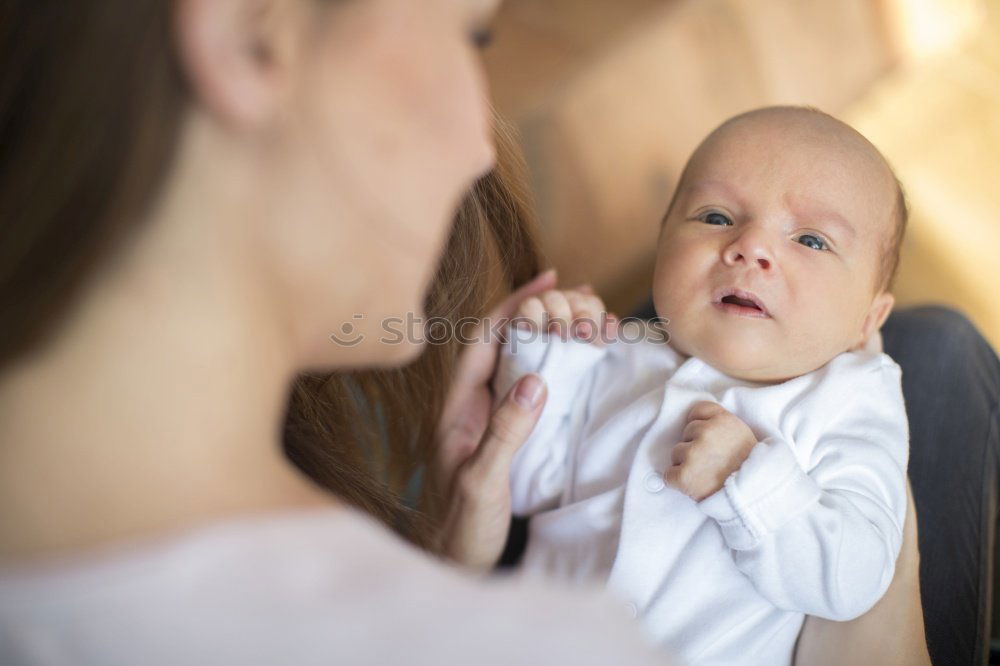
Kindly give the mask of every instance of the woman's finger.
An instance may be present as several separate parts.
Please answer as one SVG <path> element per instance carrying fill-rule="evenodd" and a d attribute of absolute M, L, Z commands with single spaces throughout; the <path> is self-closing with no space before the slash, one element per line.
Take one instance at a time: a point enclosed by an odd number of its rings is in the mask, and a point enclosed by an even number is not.
<path fill-rule="evenodd" d="M 509 392 L 493 415 L 475 452 L 462 464 L 450 486 L 447 515 L 440 533 L 439 553 L 472 569 L 489 572 L 500 558 L 509 528 L 511 509 L 509 478 L 512 456 L 529 436 L 541 413 L 546 397 L 545 384 L 538 375 L 531 374 L 521 378 Z"/>
<path fill-rule="evenodd" d="M 510 390 L 492 416 L 480 445 L 469 461 L 468 474 L 474 483 L 488 484 L 492 482 L 500 482 L 506 488 L 511 459 L 531 433 L 541 413 L 547 394 L 545 382 L 539 375 L 532 373 L 521 378 Z"/>
<path fill-rule="evenodd" d="M 495 320 L 509 319 L 523 300 L 530 296 L 537 295 L 554 288 L 557 282 L 557 276 L 556 269 L 548 269 L 514 291 L 489 313 L 488 319 Z"/>

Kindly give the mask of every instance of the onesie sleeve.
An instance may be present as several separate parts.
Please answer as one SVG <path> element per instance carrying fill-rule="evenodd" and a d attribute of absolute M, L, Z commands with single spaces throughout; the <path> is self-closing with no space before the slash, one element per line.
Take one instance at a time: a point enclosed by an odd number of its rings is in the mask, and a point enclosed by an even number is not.
<path fill-rule="evenodd" d="M 722 489 L 698 503 L 703 512 L 717 521 L 739 569 L 750 578 L 760 593 L 780 608 L 840 621 L 859 617 L 879 600 L 890 584 L 901 544 L 906 505 L 906 473 L 909 435 L 898 366 L 883 354 L 878 363 L 866 365 L 862 372 L 845 373 L 823 399 L 836 414 L 810 452 L 796 451 L 796 443 L 783 437 L 769 437 L 758 443 L 740 469 L 727 479 Z"/>
<path fill-rule="evenodd" d="M 548 397 L 540 418 L 528 439 L 512 459 L 511 478 L 512 512 L 517 515 L 530 515 L 555 506 L 563 490 L 570 444 L 570 416 L 575 408 L 582 409 L 594 375 L 593 370 L 609 349 L 586 341 L 571 340 L 565 341 L 553 336 L 543 336 L 535 330 L 512 329 L 509 341 L 501 346 L 497 369 L 493 382 L 495 408 L 519 378 L 528 373 L 538 373 L 547 383 Z"/>

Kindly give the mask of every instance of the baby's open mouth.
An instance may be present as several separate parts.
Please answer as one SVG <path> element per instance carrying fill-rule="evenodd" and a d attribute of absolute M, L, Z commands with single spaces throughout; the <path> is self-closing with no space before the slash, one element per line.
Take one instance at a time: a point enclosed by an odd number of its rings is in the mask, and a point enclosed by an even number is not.
<path fill-rule="evenodd" d="M 721 303 L 731 303 L 760 310 L 760 307 L 756 305 L 753 301 L 732 295 L 731 296 L 727 296 L 722 299 Z"/>
<path fill-rule="evenodd" d="M 727 313 L 756 318 L 770 318 L 770 315 L 762 300 L 753 293 L 733 288 L 726 288 L 719 291 L 714 295 L 713 302 L 717 307 Z"/>

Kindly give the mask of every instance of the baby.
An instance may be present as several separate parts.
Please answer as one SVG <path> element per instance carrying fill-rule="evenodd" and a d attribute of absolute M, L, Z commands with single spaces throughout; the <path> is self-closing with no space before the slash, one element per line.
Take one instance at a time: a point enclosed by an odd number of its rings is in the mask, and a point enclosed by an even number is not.
<path fill-rule="evenodd" d="M 578 321 L 604 310 L 600 300 L 585 290 L 553 291 L 525 303 L 519 315 L 532 326 L 516 328 L 502 352 L 494 389 L 499 397 L 526 372 L 539 372 L 548 382 L 550 396 L 537 427 L 513 460 L 511 486 L 514 514 L 532 516 L 522 569 L 569 581 L 606 583 L 656 641 L 692 664 L 790 664 L 805 614 L 843 621 L 861 615 L 883 595 L 893 576 L 905 516 L 908 433 L 898 366 L 871 343 L 894 303 L 889 291 L 907 215 L 899 183 L 880 153 L 857 132 L 819 110 L 776 106 L 736 116 L 711 133 L 690 157 L 662 225 L 653 288 L 656 313 L 667 322 L 668 340 L 646 326 L 643 342 L 625 340 L 625 328 L 609 343 L 538 336 L 545 319 Z M 577 321 L 579 337 L 590 337 L 602 327 Z"/>

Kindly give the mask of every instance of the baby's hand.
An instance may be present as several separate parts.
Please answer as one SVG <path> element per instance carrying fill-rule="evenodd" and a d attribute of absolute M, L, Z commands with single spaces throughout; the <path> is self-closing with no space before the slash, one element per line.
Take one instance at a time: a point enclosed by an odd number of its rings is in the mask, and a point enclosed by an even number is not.
<path fill-rule="evenodd" d="M 569 335 L 577 339 L 595 342 L 599 344 L 614 339 L 618 319 L 612 314 L 607 313 L 603 301 L 593 291 L 589 285 L 582 285 L 574 289 L 552 289 L 524 300 L 517 311 L 514 322 L 518 326 L 544 330 L 557 335 L 565 341 Z"/>
<path fill-rule="evenodd" d="M 727 477 L 741 466 L 757 443 L 757 438 L 748 426 L 740 419 L 717 403 L 702 401 L 695 404 L 689 413 L 687 423 L 682 435 L 682 441 L 675 446 L 671 455 L 673 464 L 665 474 L 666 483 L 699 502 L 722 488 Z"/>

